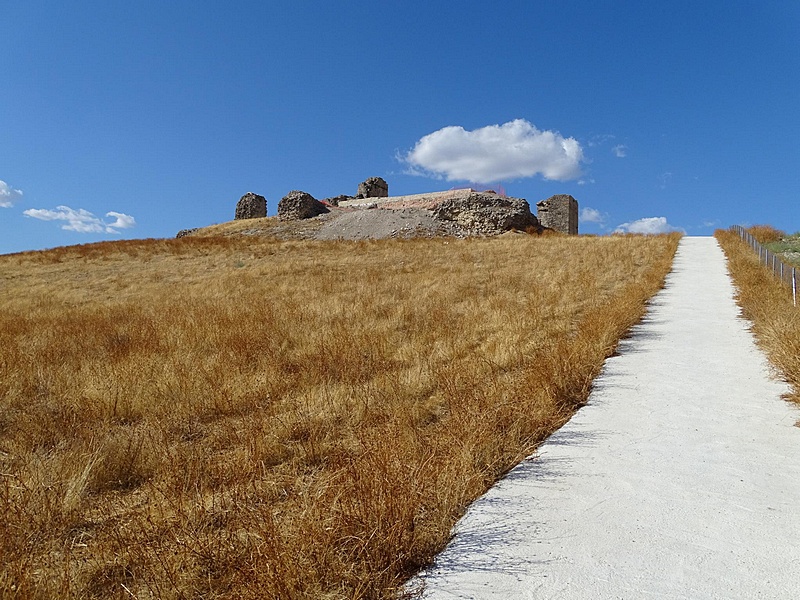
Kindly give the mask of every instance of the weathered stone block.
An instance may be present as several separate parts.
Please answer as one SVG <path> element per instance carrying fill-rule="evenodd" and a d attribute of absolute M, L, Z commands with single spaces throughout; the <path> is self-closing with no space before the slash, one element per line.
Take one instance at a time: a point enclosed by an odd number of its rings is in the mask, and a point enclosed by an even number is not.
<path fill-rule="evenodd" d="M 328 208 L 309 194 L 305 192 L 296 190 L 288 193 L 278 204 L 278 216 L 280 220 L 299 220 L 311 218 L 329 212 Z"/>
<path fill-rule="evenodd" d="M 536 217 L 531 213 L 529 204 L 525 199 L 504 197 L 489 193 L 472 192 L 466 197 L 445 200 L 433 209 L 434 217 L 439 220 L 455 222 L 472 233 L 482 235 L 493 235 L 514 229 L 524 231 L 530 228 L 539 228 L 539 223 Z"/>
<path fill-rule="evenodd" d="M 248 192 L 240 198 L 237 204 L 235 214 L 235 219 L 246 219 L 266 217 L 267 213 L 267 203 L 265 197 L 256 194 L 251 192 Z"/>
<path fill-rule="evenodd" d="M 388 197 L 388 183 L 383 179 L 379 177 L 371 177 L 359 184 L 356 196 L 356 199 Z"/>
<path fill-rule="evenodd" d="M 542 226 L 564 233 L 571 234 L 578 234 L 578 204 L 575 198 L 570 195 L 564 194 L 558 194 L 537 203 L 537 213 L 539 221 Z"/>

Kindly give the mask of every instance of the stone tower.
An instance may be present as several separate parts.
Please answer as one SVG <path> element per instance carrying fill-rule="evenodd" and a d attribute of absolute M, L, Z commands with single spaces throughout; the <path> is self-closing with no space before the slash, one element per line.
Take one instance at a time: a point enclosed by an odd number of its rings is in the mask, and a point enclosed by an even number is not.
<path fill-rule="evenodd" d="M 569 234 L 578 234 L 578 204 L 575 198 L 570 195 L 564 194 L 558 194 L 537 203 L 537 216 L 542 226 L 561 232 Z"/>
<path fill-rule="evenodd" d="M 240 198 L 237 204 L 235 212 L 235 219 L 246 219 L 266 217 L 267 211 L 267 203 L 265 197 L 259 195 L 252 192 L 248 192 Z"/>

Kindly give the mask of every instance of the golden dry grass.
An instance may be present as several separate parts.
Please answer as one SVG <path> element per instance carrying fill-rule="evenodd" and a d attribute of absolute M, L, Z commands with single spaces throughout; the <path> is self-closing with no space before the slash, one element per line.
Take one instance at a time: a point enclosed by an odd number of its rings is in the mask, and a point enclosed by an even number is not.
<path fill-rule="evenodd" d="M 785 236 L 785 232 L 777 229 L 770 225 L 753 225 L 746 230 L 761 244 L 764 245 L 779 241 Z"/>
<path fill-rule="evenodd" d="M 728 259 L 728 267 L 737 289 L 737 300 L 742 308 L 743 315 L 752 322 L 752 328 L 758 343 L 793 388 L 792 401 L 800 403 L 800 309 L 793 306 L 792 289 L 774 275 L 771 270 L 760 263 L 757 256 L 748 245 L 741 240 L 736 232 L 731 230 L 718 230 L 715 234 Z M 776 231 L 779 239 L 782 233 L 769 226 L 760 226 L 747 230 L 764 244 L 773 240 Z"/>
<path fill-rule="evenodd" d="M 315 243 L 233 238 L 193 238 L 108 243 L 0 257 L 0 598 L 392 598 L 401 583 L 441 549 L 463 508 L 530 451 L 586 400 L 592 381 L 622 334 L 643 315 L 646 300 L 661 287 L 677 245 L 677 236 L 595 238 L 521 235 L 493 239 Z"/>
<path fill-rule="evenodd" d="M 250 219 L 240 219 L 201 228 L 191 233 L 191 237 L 247 236 L 270 236 L 286 240 L 291 239 L 301 240 L 306 239 L 312 239 L 326 221 L 322 219 L 313 219 L 282 221 L 276 216 Z"/>

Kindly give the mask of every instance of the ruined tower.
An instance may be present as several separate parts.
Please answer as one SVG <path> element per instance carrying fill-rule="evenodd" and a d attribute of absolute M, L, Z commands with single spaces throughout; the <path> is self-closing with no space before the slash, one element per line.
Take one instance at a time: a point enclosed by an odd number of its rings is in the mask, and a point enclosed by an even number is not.
<path fill-rule="evenodd" d="M 570 195 L 564 194 L 558 194 L 537 203 L 537 216 L 542 226 L 561 232 L 569 234 L 578 234 L 578 204 L 575 198 Z"/>

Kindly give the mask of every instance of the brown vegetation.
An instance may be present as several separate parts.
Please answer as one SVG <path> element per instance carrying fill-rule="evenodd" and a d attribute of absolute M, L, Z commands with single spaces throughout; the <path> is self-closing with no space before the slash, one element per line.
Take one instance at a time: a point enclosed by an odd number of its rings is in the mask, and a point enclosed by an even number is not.
<path fill-rule="evenodd" d="M 755 225 L 748 228 L 747 230 L 760 244 L 764 245 L 781 240 L 785 234 L 783 231 L 777 229 L 770 225 Z"/>
<path fill-rule="evenodd" d="M 748 245 L 741 240 L 737 233 L 731 230 L 719 230 L 714 234 L 728 257 L 728 267 L 737 289 L 737 300 L 742 308 L 743 315 L 752 322 L 757 341 L 773 363 L 792 386 L 794 391 L 790 399 L 800 404 L 800 310 L 793 305 L 792 290 L 759 261 L 757 256 Z M 763 244 L 781 238 L 784 233 L 768 226 L 758 226 L 747 230 Z"/>
<path fill-rule="evenodd" d="M 234 238 L 193 238 L 108 243 L 0 257 L 0 598 L 390 598 L 400 583 L 441 549 L 463 508 L 531 450 L 585 401 L 592 381 L 622 334 L 643 315 L 645 301 L 661 286 L 677 244 L 677 236 L 593 238 L 514 235 L 493 239 L 318 243 Z"/>

